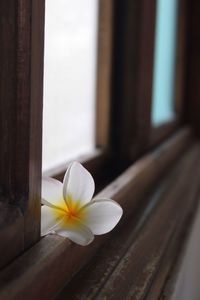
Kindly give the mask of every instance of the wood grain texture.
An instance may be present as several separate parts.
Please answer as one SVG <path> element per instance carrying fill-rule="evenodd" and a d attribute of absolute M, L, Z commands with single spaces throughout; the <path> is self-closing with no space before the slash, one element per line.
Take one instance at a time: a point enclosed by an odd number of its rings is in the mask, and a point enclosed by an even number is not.
<path fill-rule="evenodd" d="M 40 194 L 41 190 L 42 156 L 42 119 L 43 97 L 43 70 L 44 48 L 44 12 L 45 0 L 32 0 L 30 3 L 30 7 L 31 21 L 29 34 L 30 44 L 30 76 L 27 83 L 30 82 L 30 98 L 25 100 L 29 103 L 29 112 L 27 122 L 29 121 L 29 132 L 27 132 L 27 136 L 29 139 L 29 145 L 27 142 L 27 146 L 29 150 L 29 158 L 27 163 L 28 171 L 28 177 L 27 177 L 29 188 L 28 198 L 26 201 L 27 204 L 25 214 L 25 247 L 32 245 L 40 238 L 40 222 L 41 214 L 40 216 L 41 207 Z M 24 0 L 23 5 L 27 4 L 28 0 Z M 22 14 L 21 19 L 26 18 Z"/>
<path fill-rule="evenodd" d="M 144 299 L 147 295 L 147 299 L 158 299 L 168 273 L 170 267 L 174 262 L 174 252 L 169 250 L 176 249 L 178 244 L 180 244 L 180 233 L 183 229 L 185 220 L 191 210 L 195 208 L 194 202 L 197 202 L 197 191 L 199 191 L 199 176 L 200 171 L 196 167 L 195 171 L 196 177 L 189 189 L 186 185 L 187 193 L 182 188 L 187 180 L 187 173 L 181 171 L 182 170 L 187 171 L 189 169 L 194 173 L 194 165 L 200 161 L 200 146 L 198 145 L 188 152 L 175 167 L 173 171 L 170 171 L 164 180 L 159 182 L 156 192 L 146 196 L 148 204 L 146 208 L 141 209 L 140 215 L 136 219 L 132 218 L 124 227 L 116 231 L 109 242 L 104 247 L 95 257 L 90 265 L 73 279 L 60 294 L 57 299 L 85 299 L 89 300 L 94 299 Z M 172 201 L 174 206 L 179 207 L 179 211 L 170 209 L 171 213 L 165 207 L 172 205 Z M 185 178 L 185 182 L 180 176 L 180 172 Z M 184 213 L 181 211 L 184 206 Z M 176 180 L 177 185 L 173 185 Z M 182 196 L 178 196 L 179 192 Z"/>
<path fill-rule="evenodd" d="M 160 202 L 151 219 L 140 233 L 137 240 L 132 245 L 126 254 L 115 269 L 111 277 L 99 293 L 97 299 L 101 299 L 105 298 L 110 299 L 122 299 L 123 297 L 127 299 L 144 299 L 151 285 L 154 275 L 157 271 L 158 266 L 161 258 L 164 254 L 180 218 L 188 208 L 188 192 L 189 190 L 187 185 L 188 177 L 186 174 L 193 174 L 195 165 L 197 162 L 197 153 L 199 157 L 199 150 L 196 149 L 196 156 L 194 150 L 185 157 L 186 162 L 183 166 L 183 159 L 180 165 L 179 171 L 173 179 L 171 189 L 167 188 L 166 193 L 162 195 L 162 204 Z M 181 173 L 182 166 L 186 172 L 185 174 Z"/>
<path fill-rule="evenodd" d="M 2 140 L 1 138 L 0 157 L 0 181 L 2 193 L 6 193 L 9 197 L 13 197 L 13 190 L 16 170 L 14 164 L 17 158 L 15 158 L 16 144 L 16 128 L 15 124 L 17 123 L 15 111 L 16 109 L 15 99 L 16 95 L 16 29 L 16 16 L 15 12 L 17 3 L 11 0 L 9 1 L 1 1 L 0 6 L 0 45 L 1 43 L 0 52 L 0 107 L 1 105 L 0 114 L 0 129 Z"/>
<path fill-rule="evenodd" d="M 42 119 L 42 89 L 43 67 L 43 55 L 44 1 L 21 0 L 15 1 L 11 0 L 7 1 L 2 0 L 0 4 L 0 95 L 0 132 L 2 137 L 2 141 L 0 149 L 0 188 L 2 196 L 1 201 L 15 207 L 17 211 L 21 211 L 19 223 L 21 224 L 21 215 L 23 215 L 23 226 L 16 226 L 10 234 L 16 234 L 16 228 L 19 228 L 19 237 L 23 232 L 23 244 L 26 249 L 40 238 L 40 196 L 41 174 L 41 141 Z M 18 248 L 19 242 L 14 245 L 18 254 L 24 250 L 21 246 Z M 5 243 L 9 244 L 5 239 Z M 11 254 L 10 259 L 13 258 Z"/>
<path fill-rule="evenodd" d="M 155 40 L 156 6 L 156 1 L 152 0 L 151 1 L 143 0 L 143 12 L 141 24 L 140 40 L 141 46 L 140 46 L 138 63 L 139 65 L 138 88 L 137 95 L 137 105 L 138 113 L 136 117 L 139 123 L 137 126 L 137 140 L 139 140 L 139 144 L 141 149 L 146 149 L 150 134 L 151 126 L 151 120 L 152 98 L 153 76 L 154 56 Z M 131 150 L 134 155 L 135 148 L 134 143 Z"/>
<path fill-rule="evenodd" d="M 197 149 L 197 157 L 196 162 L 191 172 L 191 178 L 190 185 L 187 189 L 185 193 L 184 192 L 180 198 L 184 200 L 185 207 L 184 212 L 179 218 L 176 215 L 176 219 L 178 219 L 178 223 L 174 229 L 172 238 L 168 244 L 164 254 L 161 260 L 160 265 L 152 283 L 150 289 L 146 298 L 146 300 L 153 300 L 159 298 L 163 294 L 163 290 L 167 281 L 171 275 L 171 269 L 173 269 L 177 261 L 177 257 L 179 257 L 189 229 L 191 227 L 197 206 L 198 206 L 200 189 L 200 180 L 199 182 L 200 174 L 200 170 L 196 167 L 200 162 L 200 149 L 198 144 Z M 187 187 L 188 181 L 185 184 Z"/>
<path fill-rule="evenodd" d="M 96 237 L 94 242 L 87 247 L 78 246 L 61 237 L 53 236 L 48 236 L 44 238 L 0 273 L 0 281 L 1 285 L 0 298 L 13 299 L 27 299 L 35 299 L 40 296 L 43 300 L 53 298 L 56 294 L 73 276 L 79 269 L 85 265 L 108 239 L 112 233 L 110 234 Z M 111 197 L 120 203 L 124 210 L 124 216 L 121 225 L 127 220 L 130 215 L 134 216 L 134 214 L 141 205 L 143 199 L 145 198 L 159 178 L 161 178 L 169 167 L 186 148 L 187 144 L 190 140 L 190 132 L 186 129 L 175 136 L 158 149 L 142 159 L 135 164 L 126 171 L 107 188 L 98 195 L 101 197 Z"/>
<path fill-rule="evenodd" d="M 175 111 L 179 119 L 179 120 L 184 121 L 184 109 L 186 101 L 186 88 L 187 84 L 186 79 L 186 61 L 187 39 L 187 29 L 188 25 L 187 18 L 187 0 L 179 0 L 178 3 L 178 10 L 177 31 L 177 46 L 175 76 L 175 106 L 174 104 Z"/>
<path fill-rule="evenodd" d="M 187 20 L 188 24 L 187 29 L 187 38 L 186 43 L 187 41 L 186 58 L 187 69 L 186 80 L 187 85 L 186 88 L 186 97 L 185 116 L 186 120 L 190 122 L 194 128 L 197 135 L 200 136 L 200 123 L 199 119 L 200 103 L 200 71 L 199 73 L 200 65 L 200 55 L 199 57 L 200 49 L 200 28 L 199 24 L 200 8 L 200 2 L 197 0 L 187 1 Z"/>
<path fill-rule="evenodd" d="M 1 268 L 7 264 L 14 258 L 18 256 L 24 249 L 24 218 L 19 208 L 13 205 L 8 203 L 8 202 L 5 198 L 4 201 L 0 203 L 0 238 L 1 242 L 0 247 L 0 268 Z M 2 199 L 4 197 L 1 197 L 1 201 Z"/>
<path fill-rule="evenodd" d="M 115 1 L 115 34 L 113 60 L 113 92 L 112 115 L 112 141 L 114 154 L 121 155 L 123 159 L 132 160 L 144 153 L 147 148 L 151 126 L 151 102 L 152 86 L 153 68 L 154 46 L 155 18 L 155 5 L 156 1 L 152 0 L 133 1 L 129 0 L 121 1 Z"/>
<path fill-rule="evenodd" d="M 100 0 L 99 3 L 99 13 L 98 17 L 99 19 L 98 26 L 99 24 L 98 33 L 98 39 L 97 62 L 97 73 L 96 96 L 96 146 L 105 149 L 109 148 L 110 130 L 109 132 L 110 124 L 110 117 L 111 95 L 111 91 L 112 81 L 111 83 L 112 75 L 112 64 L 113 30 L 113 19 L 114 7 L 113 0 Z"/>
<path fill-rule="evenodd" d="M 162 291 L 160 299 L 171 300 L 177 300 L 198 299 L 200 294 L 199 279 L 200 270 L 199 259 L 199 245 L 200 247 L 199 239 L 200 217 L 200 208 L 198 203 L 193 219 L 192 226 L 188 227 L 185 236 L 184 243 L 178 253 L 177 252 L 176 261 L 172 267 L 171 266 L 170 274 Z M 200 193 L 198 193 L 198 198 L 199 200 Z"/>

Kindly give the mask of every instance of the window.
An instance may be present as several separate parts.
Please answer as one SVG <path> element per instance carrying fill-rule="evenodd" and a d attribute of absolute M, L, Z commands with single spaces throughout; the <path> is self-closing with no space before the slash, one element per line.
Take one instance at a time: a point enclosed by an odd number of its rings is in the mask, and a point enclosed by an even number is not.
<path fill-rule="evenodd" d="M 45 27 L 45 44 L 44 67 L 44 98 L 43 121 L 43 170 L 46 170 L 78 156 L 90 153 L 95 149 L 95 131 L 96 65 L 98 12 L 98 0 L 77 0 L 73 1 L 67 0 L 60 0 L 55 2 L 54 0 L 46 0 Z"/>
<path fill-rule="evenodd" d="M 153 126 L 158 125 L 174 118 L 175 116 L 175 103 L 174 99 L 175 93 L 175 85 L 174 81 L 175 77 L 176 53 L 177 29 L 177 1 L 173 0 L 165 1 L 167 0 L 157 0 L 156 21 L 155 45 L 154 60 L 153 90 L 152 95 L 152 117 L 151 115 Z"/>
<path fill-rule="evenodd" d="M 199 146 L 187 129 L 182 129 L 167 141 L 163 126 L 156 126 L 151 120 L 152 105 L 156 8 L 155 1 L 109 0 L 99 0 L 98 14 L 99 18 L 97 48 L 96 71 L 94 65 L 92 74 L 96 73 L 96 91 L 92 90 L 92 100 L 96 97 L 95 120 L 93 114 L 90 120 L 94 127 L 92 144 L 101 148 L 98 155 L 91 157 L 87 160 L 87 168 L 96 174 L 97 183 L 107 176 L 106 187 L 100 193 L 99 197 L 108 197 L 120 202 L 124 210 L 124 220 L 113 234 L 96 238 L 93 244 L 86 248 L 81 248 L 57 236 L 48 236 L 40 239 L 40 204 L 42 147 L 42 126 L 44 15 L 44 0 L 18 0 L 17 2 L 2 0 L 0 4 L 0 61 L 1 99 L 5 100 L 0 102 L 0 129 L 2 144 L 0 148 L 0 232 L 1 244 L 0 251 L 1 281 L 0 298 L 5 299 L 9 295 L 11 299 L 26 298 L 53 299 L 69 279 L 94 257 L 103 261 L 102 277 L 98 268 L 94 268 L 98 277 L 90 277 L 89 283 L 96 280 L 97 284 L 93 292 L 99 291 L 104 293 L 106 285 L 115 282 L 115 298 L 119 296 L 118 292 L 123 284 L 122 292 L 128 293 L 131 285 L 130 298 L 144 299 L 162 290 L 179 248 L 184 226 L 195 207 L 196 197 L 199 193 Z M 193 71 L 199 64 L 198 41 L 199 31 L 198 22 L 199 18 L 194 6 L 190 6 L 193 13 L 178 8 L 178 24 L 181 16 L 182 24 L 185 24 L 184 14 L 190 19 L 192 31 L 190 50 L 180 40 L 180 28 L 178 28 L 176 49 L 186 49 L 187 67 L 183 64 L 175 72 L 178 79 L 185 83 L 179 85 L 180 90 L 185 92 L 184 85 L 187 89 L 184 109 L 190 103 L 190 109 L 199 106 L 199 99 L 187 96 L 200 93 L 198 84 L 193 84 L 194 76 Z M 104 244 L 107 248 L 105 256 L 95 255 Z M 66 164 L 63 170 L 51 174 L 62 180 L 63 173 L 66 169 Z M 192 78 L 191 82 L 184 81 L 183 70 L 188 70 L 187 76 Z M 156 143 L 152 142 L 156 129 L 160 130 L 159 138 L 155 138 Z M 123 263 L 123 281 L 118 271 Z M 185 126 L 186 122 L 182 117 L 180 127 Z M 181 36 L 187 35 L 181 26 Z M 194 127 L 199 131 L 199 122 Z M 176 165 L 179 155 L 182 160 Z M 171 96 L 171 82 L 168 91 Z M 113 175 L 119 175 L 113 182 Z M 196 16 L 193 24 L 192 15 Z M 108 260 L 108 252 L 112 256 Z M 181 5 L 186 2 L 180 0 Z"/>
<path fill-rule="evenodd" d="M 73 159 L 77 159 L 87 164 L 87 166 L 93 174 L 102 173 L 101 168 L 109 161 L 108 157 L 110 125 L 111 85 L 113 17 L 113 5 L 112 1 L 94 1 L 90 0 L 84 1 L 76 0 L 75 2 L 67 1 L 61 1 L 58 3 L 49 0 L 46 4 L 46 11 L 44 71 L 44 97 L 43 120 L 43 170 L 44 174 L 56 177 L 61 180 L 66 169 L 66 163 Z"/>

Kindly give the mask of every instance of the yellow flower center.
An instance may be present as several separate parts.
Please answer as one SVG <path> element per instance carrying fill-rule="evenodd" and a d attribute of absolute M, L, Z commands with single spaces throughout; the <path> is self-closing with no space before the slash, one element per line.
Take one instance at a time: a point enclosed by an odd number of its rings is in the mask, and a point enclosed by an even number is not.
<path fill-rule="evenodd" d="M 73 217 L 77 218 L 79 215 L 78 210 L 75 208 L 71 208 L 71 207 L 67 209 L 66 212 L 68 218 L 73 218 Z"/>
<path fill-rule="evenodd" d="M 74 200 L 72 197 L 68 196 L 67 199 L 67 205 L 62 198 L 57 204 L 58 209 L 55 209 L 54 212 L 56 216 L 56 219 L 63 219 L 64 217 L 64 223 L 68 226 L 78 226 L 79 222 L 84 222 L 85 215 L 85 211 L 82 210 L 80 201 Z"/>

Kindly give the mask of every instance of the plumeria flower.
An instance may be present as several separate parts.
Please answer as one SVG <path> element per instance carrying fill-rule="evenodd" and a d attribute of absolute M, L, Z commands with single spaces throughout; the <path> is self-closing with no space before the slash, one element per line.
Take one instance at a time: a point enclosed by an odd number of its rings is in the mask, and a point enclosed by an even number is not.
<path fill-rule="evenodd" d="M 66 172 L 63 183 L 52 178 L 44 177 L 42 183 L 42 209 L 41 231 L 42 235 L 46 235 L 50 233 L 54 233 L 68 238 L 74 242 L 81 245 L 87 245 L 93 241 L 95 235 L 105 234 L 113 229 L 119 221 L 123 212 L 121 206 L 115 201 L 108 199 L 95 199 L 91 200 L 94 193 L 94 181 L 90 173 L 78 162 L 73 162 Z"/>

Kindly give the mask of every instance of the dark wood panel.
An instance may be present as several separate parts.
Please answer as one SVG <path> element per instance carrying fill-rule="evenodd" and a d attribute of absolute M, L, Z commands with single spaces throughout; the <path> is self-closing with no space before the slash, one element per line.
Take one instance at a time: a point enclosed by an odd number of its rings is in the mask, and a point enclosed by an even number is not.
<path fill-rule="evenodd" d="M 16 1 L 9 0 L 0 2 L 0 50 L 0 88 L 0 126 L 1 140 L 0 155 L 0 181 L 2 193 L 6 192 L 8 196 L 14 198 L 13 192 L 12 191 L 14 186 L 15 168 L 14 163 L 16 160 L 15 156 L 16 144 L 16 112 L 16 100 L 15 102 L 17 85 L 16 80 L 17 75 L 16 72 L 16 48 L 17 44 L 16 37 L 17 33 L 16 22 Z"/>
<path fill-rule="evenodd" d="M 186 64 L 187 36 L 187 0 L 178 0 L 178 13 L 177 18 L 178 16 L 177 25 L 177 43 L 176 58 L 175 79 L 175 111 L 179 120 L 183 122 L 185 121 L 184 119 L 184 115 L 183 115 L 185 107 L 186 99 Z"/>
<path fill-rule="evenodd" d="M 5 202 L 0 201 L 0 241 L 1 239 L 0 248 L 0 268 L 1 268 L 10 262 L 11 260 L 19 255 L 19 253 L 23 252 L 24 248 L 24 218 L 19 208 L 13 205 L 8 203 L 5 198 Z M 2 196 L 1 199 L 2 201 Z"/>
<path fill-rule="evenodd" d="M 186 85 L 187 83 L 186 90 L 186 99 L 187 103 L 185 111 L 185 116 L 186 120 L 192 124 L 197 135 L 200 136 L 200 120 L 199 116 L 200 108 L 200 71 L 199 73 L 200 65 L 200 55 L 199 57 L 200 49 L 200 28 L 199 24 L 200 14 L 200 1 L 196 0 L 191 1 L 187 0 L 187 16 L 188 20 L 187 33 L 187 40 L 186 59 L 187 64 Z"/>
<path fill-rule="evenodd" d="M 40 196 L 41 174 L 41 143 L 42 121 L 42 89 L 43 67 L 43 47 L 44 15 L 44 1 L 18 0 L 2 0 L 0 3 L 0 113 L 0 133 L 2 140 L 0 151 L 0 187 L 2 196 L 1 200 L 18 208 L 24 216 L 24 221 L 23 232 L 25 249 L 39 239 L 40 235 Z M 20 226 L 19 235 L 22 235 L 22 229 Z M 5 219 L 5 226 L 7 222 Z"/>
<path fill-rule="evenodd" d="M 29 82 L 29 88 L 30 98 L 25 100 L 29 103 L 29 112 L 27 118 L 27 124 L 29 120 L 29 129 L 26 133 L 27 141 L 27 145 L 22 145 L 27 147 L 29 151 L 28 161 L 26 161 L 28 172 L 28 177 L 26 178 L 29 187 L 28 192 L 28 199 L 26 199 L 25 222 L 24 228 L 25 230 L 25 247 L 28 247 L 36 242 L 40 237 L 40 221 L 41 203 L 40 199 L 41 181 L 41 176 L 42 172 L 41 168 L 42 160 L 42 119 L 43 97 L 43 70 L 44 48 L 44 18 L 45 0 L 35 0 L 30 2 L 30 12 L 31 18 L 30 31 L 27 36 L 30 40 L 30 60 L 29 64 L 30 68 L 30 73 L 28 78 L 26 78 L 26 89 Z M 28 1 L 25 0 L 21 2 L 24 8 Z M 22 21 L 27 15 L 22 13 L 21 17 Z"/>
<path fill-rule="evenodd" d="M 132 160 L 143 153 L 147 148 L 151 126 L 150 122 L 151 112 L 152 79 L 153 73 L 154 43 L 155 19 L 155 11 L 156 1 L 152 0 L 135 1 L 127 0 L 125 1 L 115 1 L 115 34 L 113 60 L 113 95 L 112 118 L 112 134 L 111 138 L 115 155 L 121 155 L 123 159 Z"/>
<path fill-rule="evenodd" d="M 110 121 L 111 99 L 111 90 L 112 68 L 112 58 L 113 36 L 113 26 L 114 4 L 114 0 L 100 0 L 99 3 L 98 26 L 99 24 L 98 33 L 98 39 L 97 62 L 97 73 L 96 96 L 96 143 L 97 147 L 101 147 L 105 150 L 109 147 Z"/>

